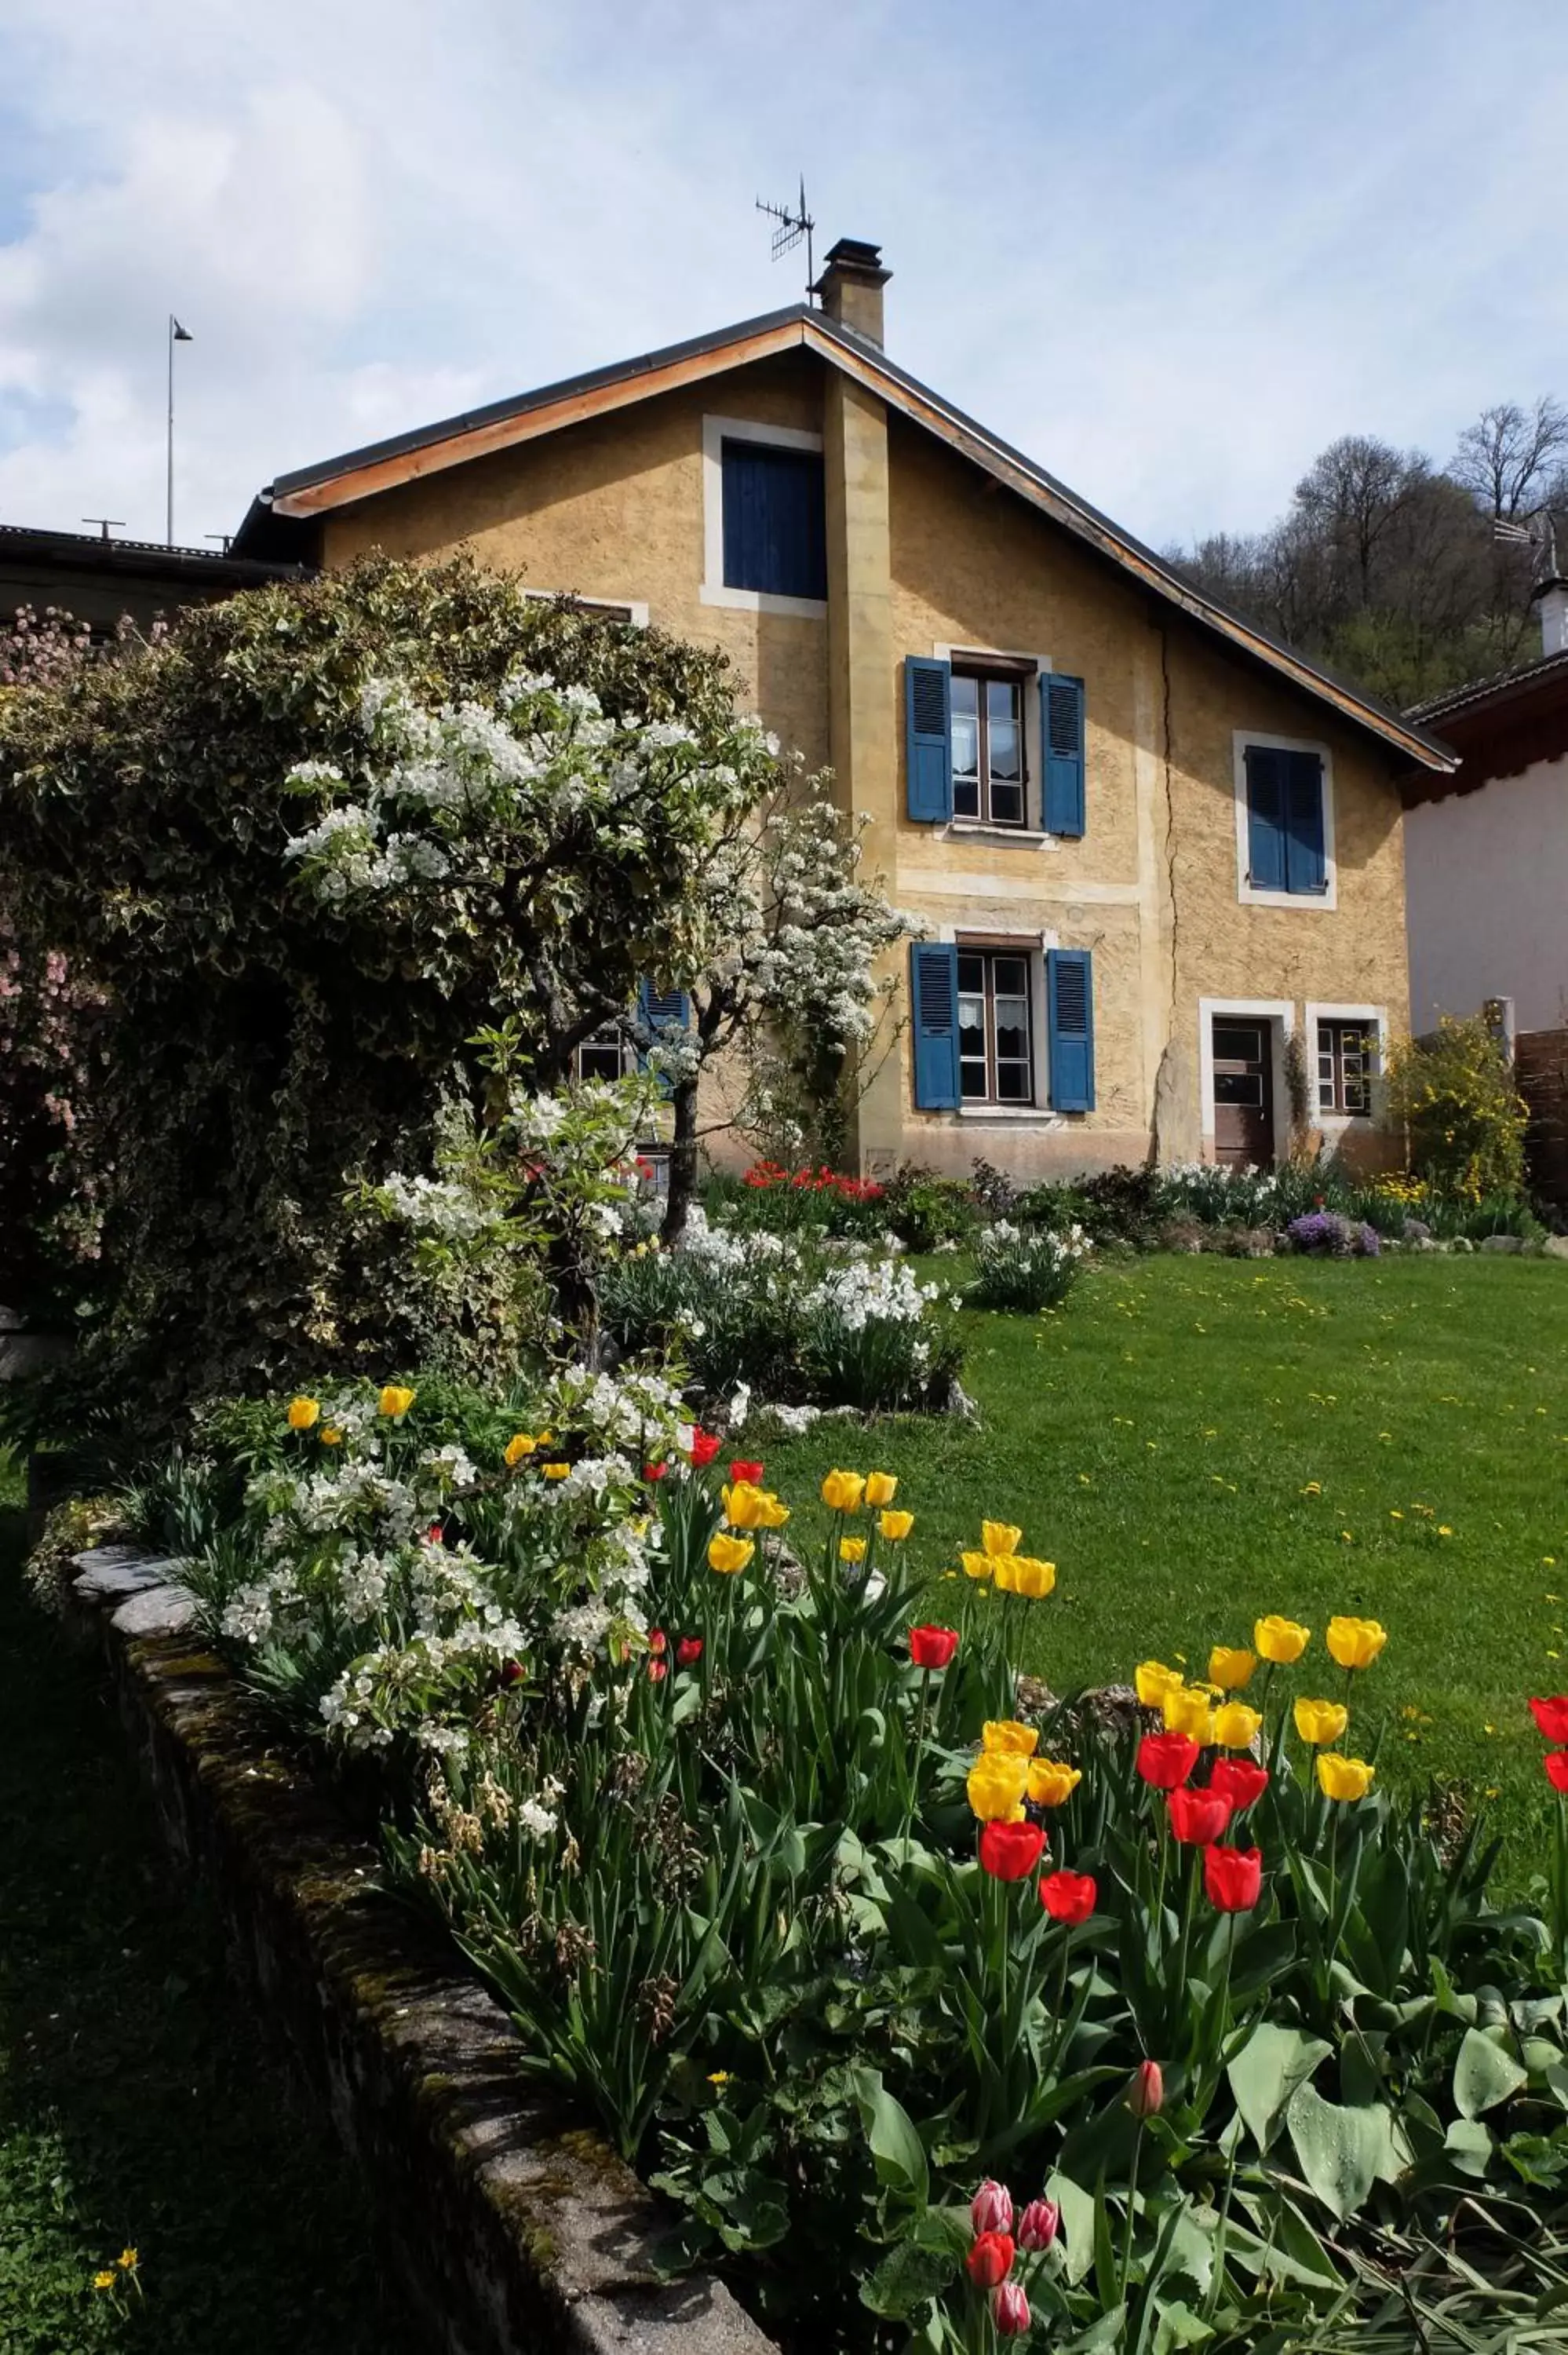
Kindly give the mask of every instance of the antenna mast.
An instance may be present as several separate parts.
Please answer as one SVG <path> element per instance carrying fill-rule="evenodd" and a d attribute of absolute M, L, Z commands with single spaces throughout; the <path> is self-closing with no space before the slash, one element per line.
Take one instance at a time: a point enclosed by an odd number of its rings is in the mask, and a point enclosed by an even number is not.
<path fill-rule="evenodd" d="M 770 258 L 775 261 L 794 249 L 804 239 L 807 251 L 807 300 L 810 300 L 814 282 L 813 234 L 816 223 L 808 211 L 805 186 L 802 174 L 796 205 L 776 204 L 757 198 L 755 208 L 778 223 L 771 240 Z"/>

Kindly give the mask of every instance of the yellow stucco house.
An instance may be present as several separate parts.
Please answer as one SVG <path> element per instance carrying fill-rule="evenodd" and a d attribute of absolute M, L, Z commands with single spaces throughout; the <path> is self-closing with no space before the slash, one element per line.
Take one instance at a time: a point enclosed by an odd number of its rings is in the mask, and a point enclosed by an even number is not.
<path fill-rule="evenodd" d="M 869 1074 L 859 1109 L 859 1165 L 875 1175 L 908 1157 L 959 1175 L 980 1156 L 1022 1178 L 1158 1157 L 1269 1163 L 1305 1128 L 1367 1159 L 1379 1158 L 1378 1071 L 1383 1045 L 1408 1024 L 1400 773 L 1453 768 L 1448 749 L 1202 597 L 1146 548 L 891 361 L 884 349 L 884 270 L 877 248 L 845 239 L 828 256 L 821 298 L 281 476 L 250 510 L 235 551 L 336 566 L 370 549 L 422 559 L 468 546 L 483 562 L 724 649 L 761 716 L 869 820 L 868 859 L 928 932 L 900 961 L 897 1039 Z"/>

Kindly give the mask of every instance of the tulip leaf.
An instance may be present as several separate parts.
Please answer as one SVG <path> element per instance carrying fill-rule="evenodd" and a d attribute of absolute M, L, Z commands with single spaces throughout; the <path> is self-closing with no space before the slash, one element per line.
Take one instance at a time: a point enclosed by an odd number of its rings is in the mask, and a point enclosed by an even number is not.
<path fill-rule="evenodd" d="M 1330 2044 L 1298 2029 L 1265 2022 L 1256 2028 L 1247 2042 L 1228 2064 L 1227 2078 L 1239 2112 L 1260 2150 L 1266 2150 L 1276 2135 L 1281 2117 L 1294 2094 L 1331 2051 Z"/>
<path fill-rule="evenodd" d="M 1311 2190 L 1341 2222 L 1361 2209 L 1389 2159 L 1392 2116 L 1382 2105 L 1351 2107 L 1327 2102 L 1309 2083 L 1300 2083 L 1290 2100 L 1287 2115 L 1291 2137 L 1305 2178 Z"/>
<path fill-rule="evenodd" d="M 1070 2177 L 1056 2171 L 1046 2184 L 1046 2194 L 1060 2209 L 1061 2236 L 1059 2245 L 1064 2252 L 1065 2279 L 1074 2287 L 1086 2277 L 1092 2261 L 1097 2204 L 1094 2196 Z"/>
<path fill-rule="evenodd" d="M 1467 2028 L 1455 2064 L 1453 2088 L 1455 2103 L 1464 2118 L 1472 2120 L 1520 2090 L 1528 2081 L 1528 2073 L 1505 2049 L 1479 2029 Z"/>
<path fill-rule="evenodd" d="M 1173 2355 L 1176 2350 L 1203 2346 L 1216 2336 L 1213 2327 L 1184 2302 L 1174 2301 L 1159 2307 L 1159 2318 L 1153 2346 L 1153 2355 Z"/>
<path fill-rule="evenodd" d="M 914 2125 L 905 2109 L 884 2087 L 879 2071 L 858 2067 L 850 2073 L 853 2089 L 879 2179 L 924 2211 L 928 2198 L 928 2170 L 925 2150 Z"/>
<path fill-rule="evenodd" d="M 1482 2121 L 1461 2118 L 1451 2123 L 1446 2137 L 1446 2147 L 1454 2165 L 1463 2173 L 1483 2178 L 1488 2173 L 1493 2148 L 1492 2136 Z"/>

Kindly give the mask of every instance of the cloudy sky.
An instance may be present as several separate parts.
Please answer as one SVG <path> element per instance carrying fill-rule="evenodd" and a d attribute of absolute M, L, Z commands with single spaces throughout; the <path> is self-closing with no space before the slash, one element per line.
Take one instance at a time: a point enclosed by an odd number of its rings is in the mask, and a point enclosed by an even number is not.
<path fill-rule="evenodd" d="M 122 517 L 130 536 L 163 536 L 165 317 L 175 310 L 196 339 L 179 351 L 178 538 L 232 530 L 255 489 L 278 472 L 393 431 L 796 300 L 795 260 L 773 263 L 753 197 L 787 195 L 803 169 L 822 248 L 841 232 L 881 240 L 890 267 L 889 346 L 901 361 L 1153 542 L 1266 521 L 1321 444 L 1353 429 L 1447 454 L 1459 427 L 1489 400 L 1568 391 L 1568 283 L 1563 224 L 1568 9 L 1543 0 L 0 0 L 0 520 L 75 527 L 85 514 Z"/>

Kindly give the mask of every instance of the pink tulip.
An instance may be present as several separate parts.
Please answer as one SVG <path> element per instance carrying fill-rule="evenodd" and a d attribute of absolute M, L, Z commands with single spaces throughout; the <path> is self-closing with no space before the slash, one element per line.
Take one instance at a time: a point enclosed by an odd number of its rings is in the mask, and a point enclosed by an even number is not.
<path fill-rule="evenodd" d="M 1022 2286 L 1017 2282 L 1006 2281 L 994 2291 L 992 2311 L 997 2332 L 1002 2338 L 1022 2336 L 1029 2331 L 1032 2320 L 1031 2310 Z"/>
<path fill-rule="evenodd" d="M 1058 2233 L 1060 2217 L 1057 2204 L 1047 2199 L 1037 2199 L 1028 2203 L 1020 2219 L 1017 2235 L 1018 2246 L 1028 2253 L 1044 2252 L 1052 2246 Z"/>
<path fill-rule="evenodd" d="M 982 2181 L 971 2201 L 971 2221 L 976 2236 L 990 2232 L 1007 2233 L 1012 2230 L 1013 2219 L 1013 2204 L 1007 2188 L 991 2178 Z"/>

